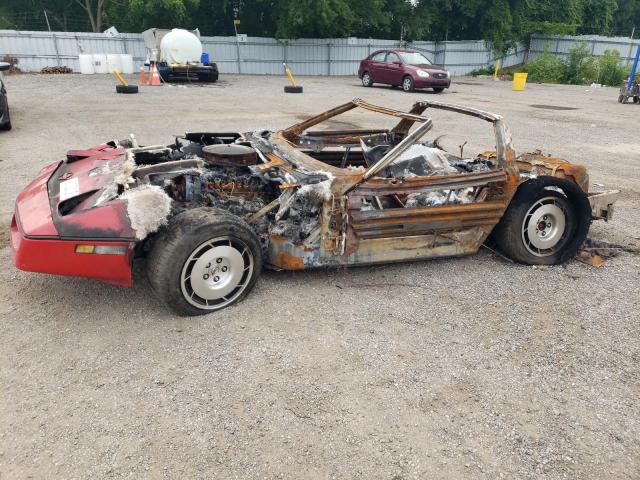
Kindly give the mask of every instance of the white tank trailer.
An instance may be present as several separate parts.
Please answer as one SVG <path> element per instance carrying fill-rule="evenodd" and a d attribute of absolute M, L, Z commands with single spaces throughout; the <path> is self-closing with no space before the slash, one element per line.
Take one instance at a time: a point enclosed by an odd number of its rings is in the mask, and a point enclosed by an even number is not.
<path fill-rule="evenodd" d="M 160 75 L 163 81 L 172 82 L 184 81 L 193 82 L 215 82 L 218 78 L 218 69 L 216 64 L 207 61 L 202 62 L 203 49 L 200 40 L 200 33 L 198 29 L 190 31 L 182 29 L 167 29 L 151 28 L 142 33 L 148 52 L 149 61 L 156 64 Z"/>

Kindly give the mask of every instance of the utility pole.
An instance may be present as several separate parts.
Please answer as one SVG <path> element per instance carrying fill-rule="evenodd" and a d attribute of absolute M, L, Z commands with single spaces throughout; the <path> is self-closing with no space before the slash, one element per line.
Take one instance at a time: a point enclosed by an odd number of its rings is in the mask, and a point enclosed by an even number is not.
<path fill-rule="evenodd" d="M 56 36 L 54 35 L 56 34 L 51 31 L 51 29 L 46 9 L 43 10 L 48 29 L 49 31 L 52 35 L 55 49 L 57 62 L 58 66 L 61 66 L 61 62 L 60 58 L 58 45 Z"/>
<path fill-rule="evenodd" d="M 238 74 L 242 73 L 241 70 L 240 47 L 239 38 L 238 36 L 237 25 L 241 23 L 239 19 L 234 19 L 233 24 L 234 24 L 234 28 L 236 39 L 237 60 Z"/>
<path fill-rule="evenodd" d="M 626 62 L 627 66 L 631 62 L 633 49 L 633 39 L 635 31 L 635 27 L 634 25 L 631 32 L 629 46 L 629 50 L 627 56 Z"/>
<path fill-rule="evenodd" d="M 45 18 L 48 28 L 49 32 L 51 32 L 51 29 L 48 17 L 46 10 L 46 9 L 43 10 Z"/>

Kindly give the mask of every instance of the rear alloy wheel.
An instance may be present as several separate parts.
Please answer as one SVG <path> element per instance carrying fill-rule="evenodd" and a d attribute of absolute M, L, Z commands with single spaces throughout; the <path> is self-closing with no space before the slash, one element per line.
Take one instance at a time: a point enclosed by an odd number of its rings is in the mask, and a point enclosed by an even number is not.
<path fill-rule="evenodd" d="M 500 248 L 507 256 L 518 262 L 531 265 L 550 265 L 562 263 L 574 257 L 585 239 L 591 222 L 591 209 L 586 196 L 576 185 L 566 180 L 544 177 L 540 177 L 536 180 L 530 180 L 520 186 L 503 217 L 493 232 L 493 237 Z"/>
<path fill-rule="evenodd" d="M 256 282 L 262 267 L 262 255 L 259 239 L 247 224 L 240 218 L 222 211 L 210 208 L 199 208 L 182 213 L 173 218 L 153 242 L 151 252 L 147 261 L 147 273 L 151 284 L 158 297 L 176 312 L 183 315 L 199 315 L 222 309 L 240 300 L 249 292 Z"/>
<path fill-rule="evenodd" d="M 362 77 L 362 85 L 365 87 L 371 87 L 373 84 L 372 78 L 369 72 L 365 72 Z"/>
<path fill-rule="evenodd" d="M 537 201 L 526 213 L 522 223 L 522 239 L 526 248 L 531 254 L 541 257 L 552 255 L 563 237 L 565 233 L 568 212 L 565 199 L 554 196 L 548 196 Z"/>
<path fill-rule="evenodd" d="M 402 83 L 402 87 L 403 91 L 408 92 L 413 92 L 414 90 L 414 82 L 411 76 L 405 76 L 403 79 Z"/>

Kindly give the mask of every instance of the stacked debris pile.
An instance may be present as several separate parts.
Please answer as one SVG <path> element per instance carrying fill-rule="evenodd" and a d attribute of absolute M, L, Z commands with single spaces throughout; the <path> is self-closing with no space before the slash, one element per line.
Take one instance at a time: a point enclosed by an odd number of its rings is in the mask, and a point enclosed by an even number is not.
<path fill-rule="evenodd" d="M 54 67 L 45 67 L 41 69 L 40 73 L 43 74 L 70 74 L 74 72 L 71 68 L 64 66 L 56 66 Z"/>

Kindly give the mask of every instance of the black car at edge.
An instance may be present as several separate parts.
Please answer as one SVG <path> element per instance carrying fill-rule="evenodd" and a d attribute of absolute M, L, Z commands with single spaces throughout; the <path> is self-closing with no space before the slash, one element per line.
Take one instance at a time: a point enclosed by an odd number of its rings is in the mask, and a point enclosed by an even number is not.
<path fill-rule="evenodd" d="M 7 70 L 11 67 L 10 63 L 0 62 L 0 130 L 11 130 L 11 125 L 8 102 L 7 97 L 7 93 L 3 77 L 1 72 Z"/>

